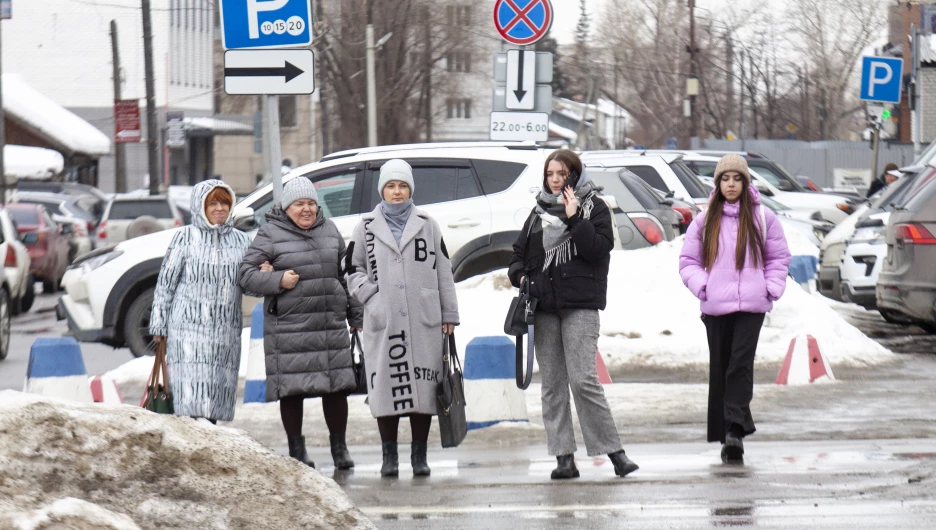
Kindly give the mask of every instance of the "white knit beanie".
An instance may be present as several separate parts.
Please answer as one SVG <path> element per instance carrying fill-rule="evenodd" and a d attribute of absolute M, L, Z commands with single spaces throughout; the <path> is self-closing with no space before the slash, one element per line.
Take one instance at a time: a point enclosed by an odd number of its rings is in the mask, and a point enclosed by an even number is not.
<path fill-rule="evenodd" d="M 301 199 L 308 199 L 314 201 L 318 204 L 319 198 L 314 185 L 309 179 L 303 176 L 299 176 L 291 180 L 284 185 L 282 201 L 282 206 L 284 210 L 289 207 L 292 203 Z"/>
<path fill-rule="evenodd" d="M 408 163 L 401 159 L 393 159 L 388 161 L 381 167 L 378 186 L 379 195 L 383 196 L 383 189 L 390 181 L 401 181 L 407 183 L 410 189 L 410 193 L 413 194 L 415 190 L 412 168 Z"/>

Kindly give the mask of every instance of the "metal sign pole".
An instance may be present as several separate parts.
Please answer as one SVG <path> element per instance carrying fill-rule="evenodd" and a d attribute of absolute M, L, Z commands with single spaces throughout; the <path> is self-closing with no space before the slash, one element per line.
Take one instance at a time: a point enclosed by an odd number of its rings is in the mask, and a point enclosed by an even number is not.
<path fill-rule="evenodd" d="M 875 124 L 874 131 L 874 143 L 872 163 L 871 182 L 879 176 L 877 174 L 879 157 L 880 135 L 881 126 L 880 122 Z"/>
<path fill-rule="evenodd" d="M 269 156 L 272 179 L 274 203 L 281 203 L 283 192 L 282 160 L 280 138 L 280 127 L 278 97 L 277 95 L 266 95 L 267 116 L 269 137 Z"/>

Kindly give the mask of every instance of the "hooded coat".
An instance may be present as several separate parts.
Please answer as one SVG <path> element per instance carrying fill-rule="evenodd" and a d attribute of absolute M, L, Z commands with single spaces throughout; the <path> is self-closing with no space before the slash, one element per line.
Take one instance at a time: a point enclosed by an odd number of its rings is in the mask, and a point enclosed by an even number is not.
<path fill-rule="evenodd" d="M 340 263 L 345 254 L 345 243 L 334 223 L 326 219 L 320 210 L 313 225 L 307 230 L 300 229 L 279 206 L 266 213 L 267 223 L 260 228 L 241 265 L 241 286 L 246 290 L 264 296 L 264 344 L 266 371 L 266 400 L 272 401 L 291 396 L 315 397 L 351 391 L 356 387 L 352 363 L 349 327 L 361 328 L 363 308 L 348 294 Z M 292 270 L 300 276 L 297 284 L 291 291 L 281 287 L 280 283 L 287 270 Z M 261 272 L 258 267 L 268 260 L 273 267 L 274 273 Z"/>
<path fill-rule="evenodd" d="M 398 245 L 378 205 L 373 212 L 363 215 L 361 223 L 354 229 L 346 263 L 346 272 L 350 293 L 364 305 L 364 331 L 362 339 L 368 385 L 369 404 L 373 417 L 396 416 L 410 414 L 437 414 L 437 387 L 441 381 L 443 346 L 442 323 L 459 324 L 459 318 L 453 272 L 438 224 L 425 212 L 414 208 L 406 224 Z"/>
<path fill-rule="evenodd" d="M 201 417 L 224 421 L 233 420 L 241 351 L 242 314 L 241 309 L 242 292 L 238 285 L 238 269 L 250 242 L 247 234 L 235 229 L 230 214 L 225 224 L 212 225 L 205 215 L 205 199 L 214 188 L 220 187 L 230 192 L 232 203 L 236 201 L 234 191 L 218 179 L 199 182 L 194 188 L 191 199 L 192 225 L 181 228 L 172 239 L 161 267 L 155 291 L 150 326 L 150 334 L 167 337 L 167 359 L 170 385 L 175 413 L 180 416 Z"/>
<path fill-rule="evenodd" d="M 740 202 L 724 204 L 720 228 L 718 254 L 710 272 L 703 267 L 703 238 L 705 222 L 705 215 L 698 216 L 689 227 L 680 256 L 680 275 L 684 283 L 701 302 L 702 314 L 717 316 L 738 312 L 767 313 L 773 308 L 773 302 L 780 299 L 785 290 L 791 256 L 782 226 L 770 209 L 763 210 L 766 227 L 764 263 L 756 267 L 749 248 L 743 269 L 737 270 L 735 260 L 735 252 L 738 235 Z M 755 208 L 764 208 L 758 190 L 753 186 L 748 186 Z M 754 213 L 755 222 L 762 231 L 760 213 Z"/>

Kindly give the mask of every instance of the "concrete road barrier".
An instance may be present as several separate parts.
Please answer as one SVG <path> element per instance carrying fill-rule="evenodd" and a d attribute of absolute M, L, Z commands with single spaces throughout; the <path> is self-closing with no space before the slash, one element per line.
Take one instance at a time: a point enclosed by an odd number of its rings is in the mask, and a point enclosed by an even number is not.
<path fill-rule="evenodd" d="M 252 311 L 247 366 L 244 395 L 244 403 L 266 403 L 266 379 L 265 356 L 263 341 L 264 309 L 264 305 L 261 301 Z"/>
<path fill-rule="evenodd" d="M 89 385 L 94 403 L 119 404 L 123 404 L 124 400 L 115 381 L 111 377 L 94 376 L 89 379 Z"/>
<path fill-rule="evenodd" d="M 469 430 L 484 428 L 503 421 L 528 421 L 525 398 L 523 392 L 516 386 L 515 347 L 514 343 L 504 335 L 494 337 L 478 337 L 471 340 L 467 346 L 464 357 L 464 382 L 466 398 L 466 415 Z"/>
<path fill-rule="evenodd" d="M 804 334 L 796 337 L 791 341 L 789 349 L 775 383 L 781 385 L 803 385 L 818 382 L 835 381 L 831 368 L 824 357 L 818 342 L 813 336 Z"/>
<path fill-rule="evenodd" d="M 85 402 L 93 402 L 89 380 L 79 344 L 73 337 L 61 338 L 37 338 L 31 347 L 24 392 L 63 399 Z"/>

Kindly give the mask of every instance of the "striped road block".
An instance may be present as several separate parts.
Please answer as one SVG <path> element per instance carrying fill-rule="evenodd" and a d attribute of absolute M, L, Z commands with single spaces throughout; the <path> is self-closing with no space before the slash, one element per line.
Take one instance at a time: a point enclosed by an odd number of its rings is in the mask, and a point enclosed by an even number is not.
<path fill-rule="evenodd" d="M 38 338 L 31 347 L 24 392 L 57 398 L 85 402 L 94 402 L 79 343 L 71 336 L 61 338 Z"/>
<path fill-rule="evenodd" d="M 830 382 L 835 380 L 832 370 L 822 353 L 817 339 L 811 335 L 802 334 L 796 337 L 791 341 L 787 354 L 776 379 L 774 384 L 783 385 L 802 385 L 820 382 Z"/>
<path fill-rule="evenodd" d="M 478 337 L 471 340 L 467 346 L 464 357 L 464 383 L 466 398 L 466 412 L 468 429 L 472 430 L 487 427 L 503 421 L 528 421 L 528 417 L 524 393 L 516 386 L 515 347 L 514 343 L 504 335 L 494 337 Z"/>
<path fill-rule="evenodd" d="M 244 395 L 244 403 L 266 403 L 266 371 L 263 338 L 264 305 L 261 301 L 252 311 L 247 368 Z"/>
<path fill-rule="evenodd" d="M 124 403 L 124 400 L 114 380 L 108 377 L 94 376 L 89 379 L 89 385 L 94 403 L 119 404 Z"/>

